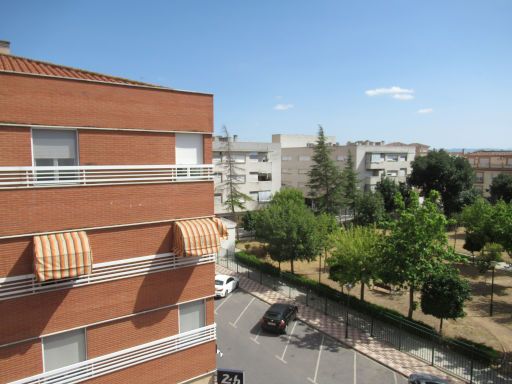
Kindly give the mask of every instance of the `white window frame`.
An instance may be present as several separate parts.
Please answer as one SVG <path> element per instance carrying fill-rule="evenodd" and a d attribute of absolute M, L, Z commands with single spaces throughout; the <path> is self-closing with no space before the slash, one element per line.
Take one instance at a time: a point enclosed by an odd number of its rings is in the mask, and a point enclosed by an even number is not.
<path fill-rule="evenodd" d="M 258 191 L 258 202 L 270 202 L 272 197 L 272 192 L 270 190 L 266 190 L 264 191 Z M 263 193 L 268 193 L 268 199 L 263 200 L 261 197 L 262 192 Z"/>
<path fill-rule="evenodd" d="M 45 355 L 45 340 L 50 338 L 57 337 L 61 337 L 67 335 L 65 334 L 83 332 L 83 338 L 84 356 L 83 360 L 77 362 L 52 369 L 59 369 L 74 364 L 88 360 L 88 355 L 87 330 L 84 326 L 84 328 L 80 328 L 62 332 L 55 334 L 41 337 L 41 354 L 43 362 L 43 372 L 48 372 L 47 365 L 47 359 Z"/>
<path fill-rule="evenodd" d="M 194 329 L 198 329 L 203 327 L 206 326 L 206 315 L 207 317 L 206 308 L 206 300 L 204 299 L 201 299 L 197 300 L 192 300 L 178 304 L 178 329 L 179 333 L 188 332 L 186 331 L 182 331 L 181 316 L 181 307 L 184 305 L 197 303 L 201 302 L 202 304 L 203 312 L 203 316 L 202 323 L 203 325 L 198 328 L 194 328 Z M 191 331 L 193 330 L 188 330 Z"/>
<path fill-rule="evenodd" d="M 259 180 L 258 181 L 259 176 L 259 172 L 250 172 L 247 178 L 247 182 L 258 182 Z"/>
<path fill-rule="evenodd" d="M 311 161 L 311 156 L 307 155 L 300 155 L 299 157 L 299 161 Z"/>

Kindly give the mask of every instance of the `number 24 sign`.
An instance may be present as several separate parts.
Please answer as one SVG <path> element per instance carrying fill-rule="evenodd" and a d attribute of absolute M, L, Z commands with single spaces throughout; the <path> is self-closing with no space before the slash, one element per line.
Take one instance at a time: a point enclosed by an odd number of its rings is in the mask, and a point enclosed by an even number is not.
<path fill-rule="evenodd" d="M 220 384 L 244 384 L 244 372 L 242 371 L 236 370 L 218 369 L 217 372 L 217 383 Z"/>

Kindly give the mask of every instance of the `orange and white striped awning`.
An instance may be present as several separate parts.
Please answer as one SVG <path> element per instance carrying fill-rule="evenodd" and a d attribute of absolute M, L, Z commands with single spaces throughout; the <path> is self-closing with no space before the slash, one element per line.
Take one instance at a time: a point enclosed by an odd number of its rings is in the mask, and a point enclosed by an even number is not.
<path fill-rule="evenodd" d="M 203 255 L 214 254 L 219 251 L 221 239 L 227 239 L 228 233 L 226 228 L 222 220 L 215 218 L 210 219 L 199 219 L 179 221 L 175 222 L 173 238 L 173 251 L 178 256 L 199 256 Z"/>
<path fill-rule="evenodd" d="M 82 275 L 87 275 L 91 273 L 93 260 L 88 238 L 86 232 L 80 231 L 78 232 L 71 232 L 34 236 L 34 273 L 38 281 L 43 281 L 76 277 Z"/>

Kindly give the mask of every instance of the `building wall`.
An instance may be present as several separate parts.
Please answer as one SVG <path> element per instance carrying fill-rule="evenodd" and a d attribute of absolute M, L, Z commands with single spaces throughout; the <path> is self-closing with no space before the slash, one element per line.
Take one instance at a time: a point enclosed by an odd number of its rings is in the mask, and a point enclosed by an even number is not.
<path fill-rule="evenodd" d="M 213 116 L 213 99 L 212 95 L 34 76 L 0 73 L 0 166 L 32 166 L 31 133 L 29 126 L 42 128 L 77 127 L 79 165 L 130 165 L 175 164 L 175 136 L 181 132 L 196 132 L 202 135 L 204 164 L 211 163 Z M 207 264 L 185 267 L 74 287 L 0 300 L 1 325 L 0 330 L 0 384 L 43 372 L 41 337 L 87 326 L 87 359 L 179 333 L 177 304 L 206 298 L 206 324 L 214 324 L 214 263 Z M 32 273 L 34 233 L 87 229 L 95 264 L 171 252 L 173 220 L 213 216 L 213 181 L 151 184 L 110 185 L 30 186 L 24 189 L 0 189 L 0 277 L 14 277 Z M 211 342 L 92 380 L 100 382 L 131 382 L 135 377 L 142 382 L 178 382 L 215 370 L 215 342 Z"/>
<path fill-rule="evenodd" d="M 185 131 L 211 133 L 213 129 L 213 95 L 111 84 L 15 74 L 0 73 L 0 111 L 0 122 L 57 126 L 115 128 L 158 130 L 165 131 Z"/>
<path fill-rule="evenodd" d="M 230 142 L 232 154 L 244 157 L 244 163 L 236 163 L 234 167 L 234 173 L 245 177 L 244 183 L 237 184 L 241 193 L 251 196 L 251 191 L 253 199 L 245 202 L 246 210 L 253 210 L 265 204 L 256 197 L 256 193 L 262 191 L 269 191 L 272 195 L 280 190 L 281 184 L 281 147 L 277 144 L 253 142 Z M 214 208 L 216 214 L 222 214 L 230 212 L 226 208 L 223 203 L 227 198 L 227 189 L 226 180 L 228 173 L 226 162 L 219 161 L 221 152 L 223 155 L 227 149 L 227 144 L 224 142 L 214 141 L 213 145 L 214 163 L 214 172 L 222 175 L 222 182 L 215 182 L 215 192 L 216 196 L 222 195 L 222 203 L 216 198 Z M 255 172 L 271 175 L 271 181 L 250 181 L 250 173 Z M 262 158 L 266 158 L 267 161 L 255 161 L 249 157 L 251 153 L 259 153 Z"/>
<path fill-rule="evenodd" d="M 502 173 L 512 175 L 512 151 L 479 151 L 461 155 L 466 158 L 474 170 L 475 172 L 475 181 L 474 186 L 483 196 L 488 197 L 490 196 L 489 189 L 495 177 Z"/>

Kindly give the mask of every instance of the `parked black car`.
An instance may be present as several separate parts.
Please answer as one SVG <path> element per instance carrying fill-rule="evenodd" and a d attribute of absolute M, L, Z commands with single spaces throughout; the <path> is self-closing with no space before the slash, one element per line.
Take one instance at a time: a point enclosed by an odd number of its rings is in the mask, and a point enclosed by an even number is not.
<path fill-rule="evenodd" d="M 287 325 L 296 318 L 298 311 L 298 307 L 294 305 L 281 303 L 276 303 L 271 306 L 265 313 L 261 321 L 261 325 L 262 329 L 270 331 L 282 333 L 286 333 Z"/>
<path fill-rule="evenodd" d="M 409 384 L 447 384 L 450 382 L 444 379 L 430 374 L 424 373 L 414 373 L 409 376 L 408 381 Z"/>

